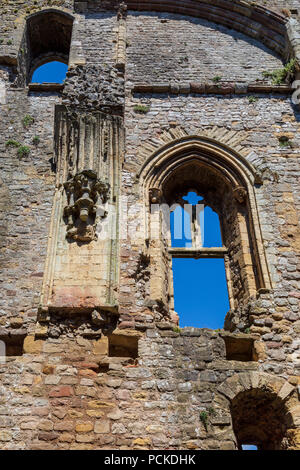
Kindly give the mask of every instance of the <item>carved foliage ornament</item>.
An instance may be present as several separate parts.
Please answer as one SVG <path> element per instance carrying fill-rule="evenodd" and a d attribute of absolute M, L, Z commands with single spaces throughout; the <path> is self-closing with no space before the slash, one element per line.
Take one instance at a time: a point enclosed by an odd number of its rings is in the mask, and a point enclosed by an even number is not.
<path fill-rule="evenodd" d="M 66 237 L 77 241 L 88 242 L 97 239 L 96 229 L 97 221 L 97 203 L 100 198 L 100 204 L 104 204 L 107 200 L 109 185 L 97 178 L 97 174 L 91 170 L 84 170 L 73 177 L 64 184 L 66 192 L 68 203 L 64 210 L 64 215 L 67 225 L 67 232 Z M 103 218 L 108 214 L 103 210 L 99 217 Z"/>

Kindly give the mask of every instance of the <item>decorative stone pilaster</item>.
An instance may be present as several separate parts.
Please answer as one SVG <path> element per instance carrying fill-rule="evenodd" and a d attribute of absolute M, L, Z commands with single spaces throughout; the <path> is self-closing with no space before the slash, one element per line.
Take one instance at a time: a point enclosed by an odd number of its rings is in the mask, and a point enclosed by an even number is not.
<path fill-rule="evenodd" d="M 116 48 L 116 66 L 118 70 L 124 71 L 126 62 L 126 40 L 127 32 L 126 27 L 127 5 L 123 2 L 119 5 L 117 17 L 118 21 L 117 39 Z"/>
<path fill-rule="evenodd" d="M 124 152 L 123 117 L 96 110 L 69 108 L 58 106 L 56 110 L 56 126 L 55 133 L 57 174 L 43 286 L 40 305 L 40 314 L 38 320 L 44 328 L 36 334 L 45 337 L 48 333 L 44 325 L 50 325 L 52 318 L 56 317 L 58 323 L 69 317 L 88 318 L 92 312 L 104 312 L 98 321 L 110 323 L 110 314 L 114 316 L 118 314 L 119 256 L 119 203 L 120 173 Z"/>

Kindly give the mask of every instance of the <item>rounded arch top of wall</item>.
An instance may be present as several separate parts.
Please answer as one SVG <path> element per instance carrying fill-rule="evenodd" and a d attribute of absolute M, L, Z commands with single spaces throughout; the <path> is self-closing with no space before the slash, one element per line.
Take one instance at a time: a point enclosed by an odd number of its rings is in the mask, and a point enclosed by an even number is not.
<path fill-rule="evenodd" d="M 201 18 L 227 27 L 233 29 L 259 41 L 283 58 L 284 60 L 288 59 L 291 54 L 291 47 L 287 31 L 288 18 L 285 17 L 262 6 L 241 0 L 235 0 L 231 1 L 225 0 L 164 0 L 162 3 L 161 0 L 126 0 L 127 9 L 139 12 L 177 13 L 177 14 Z"/>

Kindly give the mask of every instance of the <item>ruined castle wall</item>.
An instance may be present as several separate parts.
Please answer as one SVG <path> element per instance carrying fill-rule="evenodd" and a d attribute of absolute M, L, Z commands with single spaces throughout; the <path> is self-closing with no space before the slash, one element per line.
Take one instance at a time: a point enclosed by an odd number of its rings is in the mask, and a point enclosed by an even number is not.
<path fill-rule="evenodd" d="M 116 35 L 115 29 L 117 25 L 116 14 L 109 12 L 111 13 L 88 13 L 80 15 L 80 25 L 78 29 L 78 36 L 81 40 L 85 59 L 89 63 L 112 66 L 114 63 L 114 50 Z"/>
<path fill-rule="evenodd" d="M 7 89 L 6 96 L 6 104 L 1 105 L 1 118 L 0 129 L 1 137 L 1 247 L 1 327 L 8 327 L 13 323 L 15 328 L 21 328 L 23 323 L 25 328 L 34 328 L 42 283 L 53 199 L 53 192 L 55 184 L 55 176 L 53 158 L 54 107 L 61 99 L 55 94 L 46 94 L 42 96 L 33 93 L 29 95 L 22 90 Z M 12 140 L 29 148 L 29 155 L 19 155 L 18 148 L 8 144 Z M 23 121 L 26 115 L 30 116 L 34 119 L 33 123 L 25 127 Z M 39 137 L 35 144 L 34 137 Z"/>
<path fill-rule="evenodd" d="M 165 324 L 158 324 L 159 328 L 148 328 L 139 340 L 139 364 L 129 358 L 108 357 L 106 336 L 97 341 L 68 337 L 43 341 L 34 341 L 32 336 L 27 338 L 25 344 L 25 354 L 21 360 L 17 359 L 0 366 L 2 401 L 0 408 L 0 441 L 2 449 L 167 449 L 233 449 L 237 446 L 232 429 L 230 398 L 237 388 L 240 392 L 258 384 L 269 386 L 270 374 L 261 374 L 263 367 L 257 362 L 245 362 L 226 359 L 225 344 L 219 332 L 188 328 L 176 333 Z M 288 405 L 282 419 L 286 419 L 297 402 L 297 396 L 293 393 L 295 377 L 290 377 L 290 382 L 286 382 L 279 377 L 274 377 L 271 386 Z M 279 376 L 283 369 L 277 368 L 275 373 Z M 206 413 L 207 420 L 200 417 L 201 412 Z M 124 329 L 118 333 L 127 334 Z M 299 434 L 292 434 L 298 440 Z"/>
<path fill-rule="evenodd" d="M 257 3 L 262 6 L 265 7 L 282 14 L 289 14 L 287 10 L 292 11 L 293 16 L 294 15 L 299 15 L 299 5 L 297 0 L 274 0 L 268 1 L 266 4 L 266 0 L 259 0 Z"/>
<path fill-rule="evenodd" d="M 235 449 L 236 445 L 231 416 L 231 400 L 240 392 L 262 388 L 285 402 L 284 417 L 292 428 L 284 443 L 285 448 L 296 448 L 300 441 L 298 424 L 290 416 L 298 416 L 300 324 L 299 307 L 299 235 L 298 230 L 299 202 L 297 198 L 299 175 L 299 112 L 292 104 L 286 90 L 261 94 L 247 88 L 231 87 L 226 96 L 218 93 L 218 88 L 191 90 L 190 82 L 212 85 L 214 76 L 222 77 L 220 85 L 222 92 L 228 83 L 247 85 L 260 78 L 263 70 L 273 70 L 282 66 L 281 60 L 254 40 L 203 20 L 166 14 L 129 12 L 127 20 L 126 55 L 125 152 L 121 178 L 121 196 L 126 196 L 129 212 L 129 229 L 144 229 L 144 209 L 138 172 L 151 153 L 147 144 L 154 141 L 152 150 L 163 146 L 168 139 L 181 131 L 188 135 L 207 135 L 236 149 L 254 166 L 263 181 L 254 188 L 266 256 L 274 291 L 262 293 L 251 301 L 247 312 L 240 311 L 240 320 L 245 331 L 245 315 L 251 318 L 250 334 L 239 333 L 236 340 L 256 345 L 246 359 L 233 360 L 226 351 L 223 331 L 174 328 L 174 324 L 160 321 L 166 312 L 150 301 L 150 265 L 144 254 L 145 240 L 128 238 L 120 241 L 119 320 L 114 335 L 122 338 L 123 346 L 139 340 L 137 355 L 118 357 L 108 345 L 107 336 L 81 316 L 52 316 L 46 333 L 34 336 L 49 234 L 56 173 L 54 162 L 54 109 L 62 101 L 58 93 L 34 92 L 13 88 L 16 69 L 1 65 L 0 99 L 1 201 L 1 275 L 0 330 L 26 336 L 23 351 L 0 365 L 0 448 L 5 449 L 166 449 Z M 101 80 L 98 70 L 106 76 L 116 57 L 118 19 L 116 13 L 85 11 L 87 2 L 82 2 L 73 36 L 73 48 L 80 40 L 81 54 L 87 64 L 97 66 L 67 82 L 64 102 L 76 107 L 85 85 L 88 92 L 80 104 L 91 112 L 107 96 L 118 96 L 118 102 L 105 101 L 106 110 L 114 103 L 121 107 L 120 90 L 123 85 L 122 78 L 111 93 L 117 79 L 115 71 L 94 99 L 94 84 Z M 20 37 L 19 20 L 14 28 L 15 16 L 22 18 L 46 4 L 72 10 L 73 1 L 31 2 L 4 2 L 4 43 L 0 45 L 0 56 L 6 45 L 10 57 L 16 58 L 16 48 Z M 173 80 L 185 85 L 172 91 L 136 93 L 133 88 L 136 83 L 167 84 Z M 7 145 L 10 138 L 30 148 L 29 155 L 19 155 L 17 147 Z M 76 246 L 75 267 L 80 272 L 80 248 Z M 292 146 L 281 147 L 278 139 L 287 136 Z M 26 127 L 22 121 L 27 114 L 34 119 Z M 88 277 L 89 263 L 77 277 Z M 135 105 L 143 105 L 144 112 L 137 112 Z"/>
<path fill-rule="evenodd" d="M 1 38 L 0 51 L 0 55 L 14 56 L 18 50 L 23 33 L 22 25 L 24 20 L 27 16 L 47 8 L 57 8 L 66 11 L 73 11 L 73 0 L 30 0 L 26 1 L 20 0 L 16 1 L 8 0 L 1 0 L 0 4 L 1 10 L 1 19 L 0 32 Z"/>
<path fill-rule="evenodd" d="M 299 130 L 299 114 L 285 97 L 260 95 L 255 103 L 249 103 L 248 96 L 232 97 L 178 96 L 139 94 L 127 99 L 127 140 L 127 156 L 123 174 L 123 187 L 126 192 L 132 194 L 132 187 L 136 188 L 136 201 L 141 195 L 135 183 L 135 178 L 145 158 L 141 150 L 146 143 L 152 140 L 159 139 L 164 131 L 178 127 L 183 129 L 187 135 L 196 135 L 211 131 L 214 126 L 237 132 L 236 136 L 240 135 L 240 143 L 248 155 L 247 157 L 263 175 L 263 184 L 255 189 L 262 233 L 274 290 L 275 306 L 269 299 L 262 300 L 262 308 L 258 305 L 257 316 L 250 330 L 262 334 L 271 360 L 282 361 L 298 357 L 299 342 L 297 338 L 300 324 L 298 292 L 299 270 L 299 236 L 298 231 L 299 203 L 296 197 L 299 175 L 298 162 Z M 282 135 L 287 135 L 293 143 L 293 148 L 281 148 L 278 138 Z M 146 114 L 135 113 L 134 108 L 138 102 L 148 106 L 149 110 Z M 137 225 L 136 214 L 133 213 L 131 224 Z M 134 293 L 134 284 L 130 292 Z M 139 223 L 142 224 L 142 214 Z"/>

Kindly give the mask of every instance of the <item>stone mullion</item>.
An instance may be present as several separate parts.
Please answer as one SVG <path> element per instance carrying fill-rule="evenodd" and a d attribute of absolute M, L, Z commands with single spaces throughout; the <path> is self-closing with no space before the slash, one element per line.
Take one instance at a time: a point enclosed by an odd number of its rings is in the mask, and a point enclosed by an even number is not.
<path fill-rule="evenodd" d="M 239 260 L 238 260 L 241 272 L 241 276 L 246 288 L 244 293 L 247 297 L 243 300 L 247 300 L 248 297 L 255 296 L 257 291 L 253 266 L 251 252 L 250 253 L 249 235 L 245 219 L 239 211 L 237 214 L 237 222 L 239 227 L 240 237 L 240 247 Z"/>

